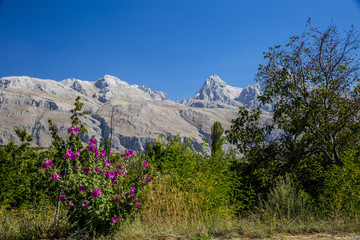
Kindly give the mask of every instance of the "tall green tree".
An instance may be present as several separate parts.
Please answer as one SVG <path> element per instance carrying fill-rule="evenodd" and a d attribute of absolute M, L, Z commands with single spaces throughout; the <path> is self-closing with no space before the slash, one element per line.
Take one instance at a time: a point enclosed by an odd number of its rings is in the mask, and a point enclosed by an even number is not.
<path fill-rule="evenodd" d="M 211 154 L 213 155 L 217 152 L 218 152 L 222 150 L 222 146 L 224 142 L 222 135 L 224 132 L 224 130 L 220 122 L 216 121 L 213 125 L 211 131 Z"/>
<path fill-rule="evenodd" d="M 268 52 L 264 52 L 264 57 L 267 61 L 265 65 L 260 65 L 256 80 L 265 83 L 266 87 L 264 93 L 259 98 L 262 104 L 274 104 L 272 123 L 268 126 L 261 126 L 257 124 L 260 117 L 258 110 L 250 111 L 246 109 L 240 109 L 240 117 L 233 120 L 231 130 L 227 132 L 229 141 L 237 145 L 239 150 L 244 153 L 252 166 L 252 172 L 262 176 L 266 180 L 273 179 L 278 175 L 283 175 L 290 172 L 306 190 L 316 196 L 321 191 L 324 181 L 326 171 L 333 165 L 344 166 L 343 158 L 345 150 L 358 148 L 360 141 L 360 86 L 359 71 L 360 67 L 358 55 L 360 43 L 360 37 L 354 27 L 347 31 L 340 33 L 335 25 L 330 25 L 323 30 L 312 26 L 309 19 L 305 33 L 298 36 L 293 36 L 285 46 L 270 47 Z M 275 140 L 267 141 L 266 135 L 275 127 L 282 131 L 281 137 Z"/>

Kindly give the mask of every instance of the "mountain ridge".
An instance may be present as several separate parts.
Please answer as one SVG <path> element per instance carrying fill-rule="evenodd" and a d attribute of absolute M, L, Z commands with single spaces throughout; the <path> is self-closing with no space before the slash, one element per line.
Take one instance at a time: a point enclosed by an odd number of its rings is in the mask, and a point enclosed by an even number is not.
<path fill-rule="evenodd" d="M 132 85 L 113 76 L 107 75 L 94 81 L 87 81 L 71 78 L 59 81 L 21 76 L 13 76 L 0 78 L 0 120 L 4 123 L 0 128 L 0 143 L 5 144 L 12 138 L 16 139 L 13 129 L 17 126 L 27 127 L 34 136 L 34 146 L 49 146 L 51 142 L 51 137 L 48 131 L 47 119 L 52 119 L 58 128 L 60 135 L 66 136 L 70 122 L 71 110 L 76 97 L 80 96 L 86 110 L 90 110 L 92 114 L 84 118 L 83 122 L 90 132 L 81 136 L 84 143 L 93 135 L 104 138 L 109 137 L 111 112 L 115 112 L 113 125 L 114 129 L 113 149 L 122 150 L 128 148 L 143 151 L 147 143 L 153 141 L 161 134 L 169 137 L 178 135 L 194 139 L 194 144 L 199 147 L 204 138 L 209 137 L 213 122 L 218 121 L 222 123 L 225 129 L 230 129 L 231 121 L 237 116 L 237 107 L 248 104 L 237 100 L 245 89 L 229 86 L 217 75 L 212 75 L 207 79 L 202 87 L 194 97 L 183 101 L 183 103 L 171 100 L 164 92 L 152 90 L 146 86 Z M 254 99 L 260 91 L 248 91 L 245 99 L 255 105 Z"/>

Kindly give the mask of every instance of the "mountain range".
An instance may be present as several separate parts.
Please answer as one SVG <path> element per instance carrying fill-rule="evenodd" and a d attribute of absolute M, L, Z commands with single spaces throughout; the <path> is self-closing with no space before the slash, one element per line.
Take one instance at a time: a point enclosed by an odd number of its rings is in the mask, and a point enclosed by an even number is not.
<path fill-rule="evenodd" d="M 210 138 L 211 127 L 215 121 L 220 121 L 225 129 L 230 129 L 232 119 L 237 117 L 238 107 L 254 108 L 259 105 L 257 98 L 265 88 L 264 84 L 258 83 L 242 88 L 229 86 L 217 75 L 210 76 L 196 94 L 189 99 L 178 102 L 172 101 L 164 92 L 150 90 L 147 86 L 131 85 L 113 76 L 107 75 L 95 81 L 84 81 L 72 78 L 58 81 L 21 76 L 6 77 L 0 78 L 0 144 L 7 144 L 12 137 L 15 143 L 19 143 L 14 131 L 15 127 L 26 127 L 29 133 L 33 134 L 34 140 L 31 146 L 39 146 L 46 147 L 50 146 L 52 139 L 49 131 L 48 118 L 52 120 L 59 130 L 61 136 L 66 137 L 70 123 L 71 109 L 73 109 L 76 97 L 80 96 L 84 106 L 84 110 L 91 110 L 91 115 L 86 116 L 81 120 L 87 128 L 89 133 L 81 135 L 82 141 L 87 142 L 94 134 L 99 141 L 101 137 L 105 139 L 109 136 L 111 128 L 110 118 L 113 111 L 113 136 L 112 147 L 117 150 L 122 151 L 130 148 L 135 150 L 144 151 L 147 143 L 153 141 L 162 135 L 166 138 L 177 135 L 193 139 L 195 147 L 200 146 L 204 138 Z M 272 106 L 263 106 L 262 121 L 270 121 Z"/>

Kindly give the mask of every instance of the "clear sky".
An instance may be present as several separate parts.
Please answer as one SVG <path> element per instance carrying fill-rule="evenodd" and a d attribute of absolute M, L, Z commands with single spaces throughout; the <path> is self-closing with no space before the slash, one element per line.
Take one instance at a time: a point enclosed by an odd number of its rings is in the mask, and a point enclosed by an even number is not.
<path fill-rule="evenodd" d="M 300 34 L 304 31 L 307 19 L 311 17 L 313 26 L 324 28 L 332 22 L 338 26 L 340 30 L 349 29 L 352 24 L 360 29 L 360 0 L 189 0 L 42 0 L 0 0 L 0 77 L 24 75 L 34 77 L 58 80 L 69 78 L 94 81 L 107 73 L 131 84 L 145 85 L 153 90 L 164 91 L 172 100 L 179 100 L 191 97 L 198 91 L 207 77 L 215 73 L 231 86 L 242 87 L 252 84 L 259 64 L 264 62 L 261 54 L 270 46 L 286 43 L 290 36 Z"/>

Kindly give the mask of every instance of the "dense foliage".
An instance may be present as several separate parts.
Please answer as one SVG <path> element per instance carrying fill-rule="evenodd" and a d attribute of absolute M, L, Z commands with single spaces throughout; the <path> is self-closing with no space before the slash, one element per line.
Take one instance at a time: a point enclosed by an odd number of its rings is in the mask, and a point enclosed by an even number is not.
<path fill-rule="evenodd" d="M 334 190 L 340 183 L 334 180 L 350 166 L 357 169 L 360 141 L 360 97 L 359 60 L 356 55 L 360 45 L 360 38 L 353 27 L 343 36 L 338 33 L 336 26 L 330 25 L 323 31 L 311 26 L 309 21 L 308 29 L 302 35 L 291 37 L 289 43 L 284 46 L 275 46 L 263 55 L 268 64 L 260 67 L 256 80 L 267 83 L 263 95 L 259 97 L 263 104 L 274 104 L 272 123 L 259 124 L 261 106 L 254 110 L 240 109 L 238 118 L 233 120 L 233 124 L 228 134 L 229 141 L 235 144 L 249 162 L 249 172 L 255 191 L 264 196 L 275 183 L 276 178 L 288 174 L 300 189 L 301 188 L 318 206 L 325 196 L 334 195 Z M 275 139 L 268 138 L 271 133 L 275 129 L 281 132 L 281 136 Z M 347 172 L 353 176 L 349 179 L 355 179 L 356 172 Z M 352 181 L 354 187 L 359 183 Z M 350 191 L 350 184 L 348 194 L 355 194 Z"/>

